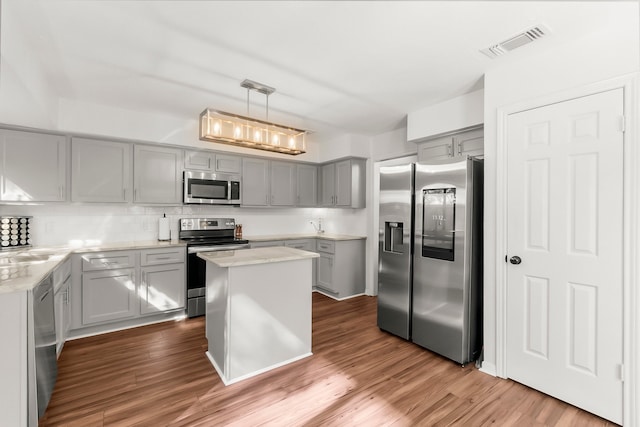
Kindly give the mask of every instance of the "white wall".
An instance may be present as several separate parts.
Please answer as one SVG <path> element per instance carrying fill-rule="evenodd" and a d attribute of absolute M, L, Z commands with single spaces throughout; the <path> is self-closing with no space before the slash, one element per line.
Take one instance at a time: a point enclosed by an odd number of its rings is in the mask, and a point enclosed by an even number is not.
<path fill-rule="evenodd" d="M 31 2 L 10 2 L 4 1 L 2 5 L 2 9 L 0 17 L 0 42 L 6 40 L 7 35 L 11 35 L 11 43 L 2 43 L 0 61 L 0 123 L 4 123 L 54 129 L 57 118 L 57 98 L 54 88 L 48 83 L 46 75 L 43 71 L 45 62 L 51 58 L 35 54 L 32 48 L 40 40 L 33 40 L 34 35 L 27 28 L 15 29 L 16 22 L 10 17 L 19 14 L 27 14 L 32 17 L 29 24 L 34 25 L 40 24 L 37 8 L 33 8 Z"/>
<path fill-rule="evenodd" d="M 483 112 L 484 90 L 478 90 L 422 109 L 408 114 L 407 123 L 407 141 L 418 142 L 433 136 L 473 126 L 481 125 L 484 120 Z"/>
<path fill-rule="evenodd" d="M 407 129 L 405 127 L 378 135 L 372 138 L 371 147 L 371 157 L 372 161 L 378 161 L 413 155 L 417 153 L 417 147 L 416 143 L 407 141 Z"/>
<path fill-rule="evenodd" d="M 496 374 L 496 263 L 506 255 L 496 253 L 496 198 L 499 190 L 496 186 L 496 178 L 498 171 L 496 143 L 497 135 L 497 110 L 501 107 L 601 81 L 640 70 L 640 57 L 638 15 L 638 3 L 628 2 L 630 12 L 622 19 L 617 19 L 606 32 L 595 32 L 579 40 L 551 48 L 522 50 L 496 60 L 495 66 L 485 74 L 484 126 L 485 138 L 485 230 L 484 253 L 484 357 L 483 370 Z"/>
<path fill-rule="evenodd" d="M 317 222 L 318 218 L 322 218 L 323 228 L 329 233 L 360 235 L 366 235 L 368 230 L 364 210 L 313 208 L 292 208 L 282 209 L 218 207 L 206 206 L 147 207 L 141 206 L 95 205 L 50 205 L 12 206 L 0 206 L 0 215 L 26 215 L 34 217 L 33 244 L 37 246 L 56 246 L 120 242 L 154 240 L 158 238 L 158 219 L 165 213 L 170 219 L 172 237 L 177 239 L 178 219 L 185 217 L 234 217 L 237 223 L 243 224 L 243 236 L 252 237 L 278 234 L 315 233 L 310 221 Z"/>

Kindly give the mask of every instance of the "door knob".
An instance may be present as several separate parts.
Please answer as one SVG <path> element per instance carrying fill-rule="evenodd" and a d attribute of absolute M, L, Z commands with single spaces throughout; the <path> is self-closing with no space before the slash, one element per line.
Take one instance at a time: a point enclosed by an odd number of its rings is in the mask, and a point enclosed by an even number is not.
<path fill-rule="evenodd" d="M 521 263 L 522 261 L 520 257 L 518 256 L 512 256 L 509 260 L 511 264 L 512 264 L 516 265 Z"/>

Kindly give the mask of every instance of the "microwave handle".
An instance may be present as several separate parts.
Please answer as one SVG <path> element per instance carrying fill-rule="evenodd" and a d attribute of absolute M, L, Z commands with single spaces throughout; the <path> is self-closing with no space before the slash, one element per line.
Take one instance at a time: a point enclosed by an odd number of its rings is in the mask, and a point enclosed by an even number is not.
<path fill-rule="evenodd" d="M 227 200 L 231 200 L 232 196 L 232 184 L 230 179 L 228 182 L 227 180 Z"/>

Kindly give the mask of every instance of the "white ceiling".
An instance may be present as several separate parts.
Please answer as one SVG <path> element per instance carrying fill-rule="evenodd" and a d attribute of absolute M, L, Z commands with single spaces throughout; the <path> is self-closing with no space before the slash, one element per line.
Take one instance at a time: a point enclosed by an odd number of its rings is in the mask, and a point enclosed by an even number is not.
<path fill-rule="evenodd" d="M 29 31 L 30 50 L 42 60 L 56 93 L 61 98 L 194 119 L 206 106 L 245 115 L 247 91 L 239 86 L 245 77 L 277 88 L 270 98 L 270 120 L 328 135 L 337 132 L 374 135 L 400 127 L 409 112 L 483 87 L 483 73 L 491 66 L 578 38 L 589 32 L 603 32 L 625 13 L 634 2 L 486 1 L 279 1 L 184 1 L 4 0 L 2 4 L 3 23 L 10 18 L 13 25 L 3 27 L 2 51 L 13 40 L 10 31 Z M 551 35 L 498 59 L 489 59 L 478 51 L 539 23 L 551 28 Z M 250 116 L 264 118 L 264 95 L 252 92 Z"/>

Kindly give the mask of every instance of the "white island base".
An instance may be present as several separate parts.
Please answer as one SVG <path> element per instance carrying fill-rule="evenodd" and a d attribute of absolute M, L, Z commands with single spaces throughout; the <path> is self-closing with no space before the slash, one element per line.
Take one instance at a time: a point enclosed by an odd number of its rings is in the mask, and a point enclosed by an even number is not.
<path fill-rule="evenodd" d="M 230 251 L 199 253 L 199 257 L 207 261 L 206 268 L 206 336 L 208 340 L 208 357 L 225 385 L 234 383 L 311 355 L 311 331 L 312 260 L 317 254 L 296 249 L 281 247 L 271 247 Z"/>

